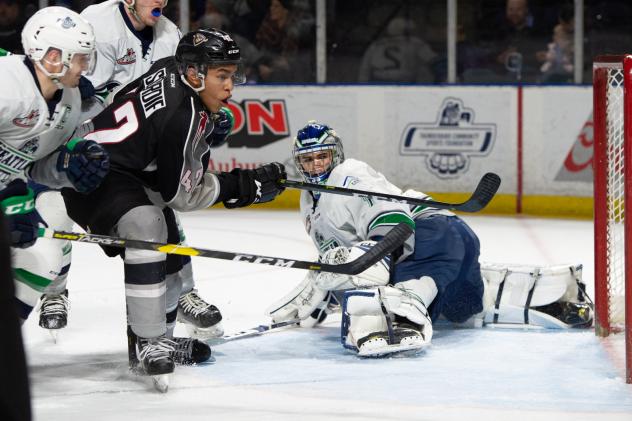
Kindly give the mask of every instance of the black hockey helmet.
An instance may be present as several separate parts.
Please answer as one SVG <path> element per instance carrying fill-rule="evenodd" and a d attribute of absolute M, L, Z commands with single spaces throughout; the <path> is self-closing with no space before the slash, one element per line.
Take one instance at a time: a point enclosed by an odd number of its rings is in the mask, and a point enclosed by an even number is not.
<path fill-rule="evenodd" d="M 213 66 L 225 64 L 234 64 L 238 66 L 238 70 L 233 79 L 235 84 L 240 84 L 245 82 L 245 75 L 241 66 L 240 48 L 228 33 L 214 28 L 208 29 L 199 29 L 188 33 L 183 36 L 179 42 L 176 50 L 175 57 L 181 67 L 181 72 L 184 73 L 187 67 L 192 66 L 196 67 L 199 74 L 206 75 L 207 66 Z"/>

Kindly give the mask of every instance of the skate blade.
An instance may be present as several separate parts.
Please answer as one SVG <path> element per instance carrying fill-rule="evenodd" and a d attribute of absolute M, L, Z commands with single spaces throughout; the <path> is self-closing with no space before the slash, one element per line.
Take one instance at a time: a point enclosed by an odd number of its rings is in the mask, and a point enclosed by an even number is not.
<path fill-rule="evenodd" d="M 203 341 L 205 341 L 216 338 L 220 338 L 223 336 L 224 332 L 221 322 L 217 323 L 217 324 L 207 328 L 202 328 L 194 326 L 190 324 L 186 324 L 186 329 L 190 337 Z"/>
<path fill-rule="evenodd" d="M 417 341 L 412 341 L 408 344 L 404 345 L 400 344 L 394 345 L 389 345 L 387 344 L 369 348 L 363 347 L 359 350 L 357 355 L 360 357 L 375 358 L 384 357 L 409 351 L 413 351 L 417 352 L 422 350 L 427 347 L 430 343 L 422 340 Z"/>
<path fill-rule="evenodd" d="M 162 393 L 166 393 L 168 391 L 169 385 L 169 375 L 167 374 L 163 374 L 161 375 L 157 375 L 151 376 L 155 389 Z"/>
<path fill-rule="evenodd" d="M 58 330 L 56 329 L 47 329 L 49 334 L 51 337 L 54 343 L 57 344 L 58 340 Z"/>

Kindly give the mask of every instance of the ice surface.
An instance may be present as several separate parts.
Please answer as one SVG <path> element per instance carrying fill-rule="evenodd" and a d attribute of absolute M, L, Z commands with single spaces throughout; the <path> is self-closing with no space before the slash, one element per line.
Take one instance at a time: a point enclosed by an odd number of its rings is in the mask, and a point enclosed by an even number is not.
<path fill-rule="evenodd" d="M 359 359 L 341 347 L 336 319 L 314 330 L 291 328 L 253 338 L 214 346 L 215 363 L 194 367 L 177 367 L 167 394 L 158 394 L 147 379 L 127 373 L 124 292 L 121 261 L 107 258 L 96 245 L 74 244 L 69 286 L 72 305 L 69 326 L 60 333 L 57 345 L 38 324 L 34 313 L 24 327 L 32 386 L 35 420 L 259 420 L 380 420 L 547 419 L 556 420 L 611 419 L 632 420 L 632 386 L 623 383 L 622 338 L 597 339 L 592 331 L 548 331 L 492 329 L 451 329 L 438 326 L 430 349 L 416 356 L 381 359 Z M 584 263 L 584 279 L 593 290 L 592 222 L 529 218 L 465 216 L 482 241 L 482 261 L 546 264 Z M 197 247 L 314 260 L 316 254 L 296 212 L 212 210 L 183 215 L 189 244 Z M 203 258 L 193 258 L 199 294 L 221 308 L 227 334 L 265 323 L 264 309 L 302 279 L 304 271 Z M 179 325 L 175 332 L 184 336 L 184 328 Z"/>

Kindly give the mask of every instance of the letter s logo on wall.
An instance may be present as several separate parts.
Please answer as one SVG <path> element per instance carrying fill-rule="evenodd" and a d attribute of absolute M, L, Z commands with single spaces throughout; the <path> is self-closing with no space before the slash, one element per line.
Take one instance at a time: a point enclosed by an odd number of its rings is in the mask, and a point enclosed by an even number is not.
<path fill-rule="evenodd" d="M 232 112 L 235 118 L 235 124 L 230 136 L 226 144 L 230 148 L 261 148 L 279 140 L 284 139 L 290 136 L 290 132 L 287 114 L 287 108 L 284 100 L 270 100 L 264 101 L 247 99 L 238 103 L 230 101 L 228 105 Z"/>

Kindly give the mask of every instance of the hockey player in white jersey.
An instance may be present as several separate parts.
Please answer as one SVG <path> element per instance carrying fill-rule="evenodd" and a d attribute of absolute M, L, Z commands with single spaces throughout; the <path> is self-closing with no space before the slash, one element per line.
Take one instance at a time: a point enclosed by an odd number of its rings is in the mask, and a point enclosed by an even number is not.
<path fill-rule="evenodd" d="M 97 94 L 94 99 L 85 103 L 82 121 L 98 114 L 111 99 L 110 93 L 130 83 L 149 70 L 152 64 L 162 58 L 174 55 L 181 35 L 175 24 L 162 15 L 162 10 L 167 4 L 167 0 L 108 0 L 85 8 L 80 15 L 92 24 L 95 33 L 98 61 L 94 71 L 85 76 L 94 85 Z M 169 324 L 173 326 L 176 318 L 184 323 L 192 336 L 202 339 L 222 335 L 223 331 L 221 323 L 222 315 L 217 307 L 207 302 L 198 295 L 195 285 L 190 257 L 182 255 L 183 267 L 178 275 L 183 281 L 182 295 L 178 303 L 177 311 L 169 311 Z M 54 328 L 64 327 L 69 308 L 68 291 L 66 287 L 66 276 L 58 278 L 58 282 L 42 297 L 40 319 L 40 326 Z M 214 122 L 216 126 L 224 128 L 225 136 L 229 133 L 232 126 L 232 117 L 225 108 L 215 116 L 222 116 Z M 63 214 L 61 198 L 57 195 L 51 193 L 50 213 Z M 176 212 L 173 212 L 180 230 L 181 243 L 186 240 Z M 71 256 L 67 255 L 68 265 Z"/>
<path fill-rule="evenodd" d="M 78 84 L 82 73 L 89 72 L 94 64 L 94 36 L 91 26 L 76 13 L 61 7 L 49 7 L 39 11 L 29 19 L 22 31 L 22 41 L 26 56 L 14 55 L 0 58 L 0 106 L 2 117 L 0 121 L 0 195 L 4 212 L 8 214 L 15 248 L 13 265 L 16 281 L 16 293 L 20 317 L 25 320 L 42 293 L 48 291 L 53 281 L 66 275 L 70 244 L 41 239 L 35 243 L 40 215 L 46 223 L 58 229 L 71 228 L 73 223 L 66 216 L 48 212 L 43 205 L 52 198 L 45 193 L 35 197 L 33 190 L 24 183 L 26 179 L 55 188 L 70 187 L 81 192 L 87 192 L 97 187 L 109 169 L 109 160 L 106 152 L 97 143 L 77 138 L 69 140 L 79 121 L 81 99 Z"/>
<path fill-rule="evenodd" d="M 97 42 L 96 50 L 100 59 L 95 70 L 88 78 L 95 87 L 98 97 L 104 99 L 116 88 L 124 85 L 136 79 L 147 71 L 153 63 L 162 58 L 174 55 L 181 33 L 175 24 L 162 15 L 162 10 L 167 4 L 167 0 L 109 0 L 87 7 L 80 15 L 93 25 Z"/>
<path fill-rule="evenodd" d="M 401 351 L 421 349 L 430 344 L 433 333 L 433 323 L 440 317 L 459 324 L 501 323 L 552 327 L 589 326 L 592 320 L 589 307 L 585 302 L 580 267 L 566 266 L 543 268 L 530 268 L 526 266 L 486 265 L 481 275 L 478 238 L 465 222 L 449 211 L 351 196 L 302 191 L 299 209 L 307 231 L 318 249 L 322 262 L 340 264 L 356 258 L 367 250 L 396 224 L 403 222 L 411 225 L 416 230 L 398 252 L 355 276 L 310 271 L 302 283 L 268 309 L 274 323 L 301 319 L 301 326 L 312 326 L 323 321 L 327 313 L 342 302 L 342 342 L 345 347 L 357 351 L 359 356 L 379 356 Z M 403 192 L 364 162 L 344 158 L 341 140 L 330 127 L 312 121 L 299 131 L 294 141 L 293 156 L 298 170 L 308 182 L 355 189 L 424 198 L 429 196 L 416 191 Z"/>

